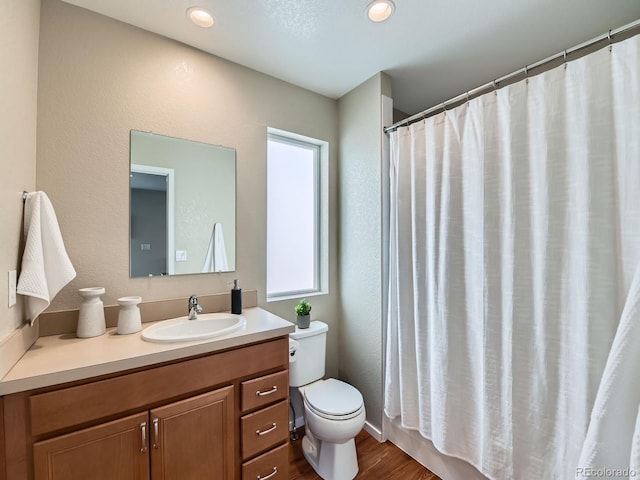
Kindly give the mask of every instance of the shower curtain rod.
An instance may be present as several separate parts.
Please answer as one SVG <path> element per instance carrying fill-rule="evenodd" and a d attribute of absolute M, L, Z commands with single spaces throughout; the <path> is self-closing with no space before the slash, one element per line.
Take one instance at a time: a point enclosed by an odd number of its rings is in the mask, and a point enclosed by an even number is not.
<path fill-rule="evenodd" d="M 445 101 L 440 104 L 408 117 L 383 128 L 384 133 L 388 133 L 395 130 L 400 127 L 407 126 L 430 116 L 435 113 L 446 111 L 447 106 L 457 106 L 471 99 L 493 90 L 497 90 L 502 82 L 504 86 L 514 82 L 520 77 L 527 78 L 533 69 L 538 69 L 541 67 L 547 67 L 551 68 L 553 63 L 561 59 L 563 61 L 557 65 L 568 62 L 567 56 L 583 52 L 587 50 L 584 54 L 591 52 L 590 47 L 594 47 L 600 43 L 607 41 L 610 46 L 614 43 L 614 36 L 632 33 L 636 30 L 640 31 L 640 19 L 619 28 L 611 30 L 607 33 L 569 49 L 518 70 Z M 616 41 L 619 41 L 631 35 L 626 35 Z M 573 59 L 580 57 L 584 55 L 576 55 Z"/>

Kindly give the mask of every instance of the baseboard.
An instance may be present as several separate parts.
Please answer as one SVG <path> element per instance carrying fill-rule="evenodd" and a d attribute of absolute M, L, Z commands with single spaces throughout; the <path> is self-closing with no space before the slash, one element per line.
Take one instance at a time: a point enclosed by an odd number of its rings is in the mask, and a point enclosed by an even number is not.
<path fill-rule="evenodd" d="M 38 339 L 39 333 L 39 319 L 36 319 L 33 328 L 26 323 L 17 329 L 0 342 L 0 379 L 4 377 L 24 354 L 33 344 Z"/>
<path fill-rule="evenodd" d="M 378 428 L 372 425 L 370 422 L 366 421 L 363 429 L 379 442 L 383 442 L 387 439 L 384 436 L 382 431 Z"/>

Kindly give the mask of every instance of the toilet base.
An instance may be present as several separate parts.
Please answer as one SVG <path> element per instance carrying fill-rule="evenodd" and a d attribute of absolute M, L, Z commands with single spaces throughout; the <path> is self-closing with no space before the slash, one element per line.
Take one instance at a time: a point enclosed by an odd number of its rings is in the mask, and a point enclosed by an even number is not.
<path fill-rule="evenodd" d="M 351 480 L 358 474 L 358 466 L 355 442 L 353 438 L 341 444 L 323 441 L 316 439 L 312 434 L 308 433 L 303 437 L 302 444 L 302 448 L 304 457 L 322 479 L 327 480 Z"/>

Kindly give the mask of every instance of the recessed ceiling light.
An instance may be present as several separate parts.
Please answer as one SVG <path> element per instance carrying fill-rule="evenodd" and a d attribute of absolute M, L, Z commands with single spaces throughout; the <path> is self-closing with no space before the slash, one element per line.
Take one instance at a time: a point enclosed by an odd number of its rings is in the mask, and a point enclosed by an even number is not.
<path fill-rule="evenodd" d="M 202 7 L 197 7 L 193 6 L 195 7 L 190 7 L 187 11 L 187 17 L 196 25 L 200 27 L 207 28 L 211 27 L 214 24 L 215 20 L 212 14 L 206 9 Z"/>
<path fill-rule="evenodd" d="M 388 19 L 394 13 L 395 9 L 395 5 L 392 0 L 375 0 L 367 6 L 367 15 L 370 21 L 378 23 L 382 22 Z"/>

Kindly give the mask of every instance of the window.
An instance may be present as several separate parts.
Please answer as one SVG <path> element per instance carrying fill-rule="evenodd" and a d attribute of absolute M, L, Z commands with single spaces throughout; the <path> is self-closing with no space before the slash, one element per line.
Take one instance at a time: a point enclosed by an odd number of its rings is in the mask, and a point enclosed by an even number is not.
<path fill-rule="evenodd" d="M 326 153 L 326 143 L 278 130 L 269 129 L 267 147 L 267 300 L 275 300 L 322 292 L 324 275 L 321 260 L 324 240 L 321 233 L 322 215 L 321 169 L 323 157 Z"/>

